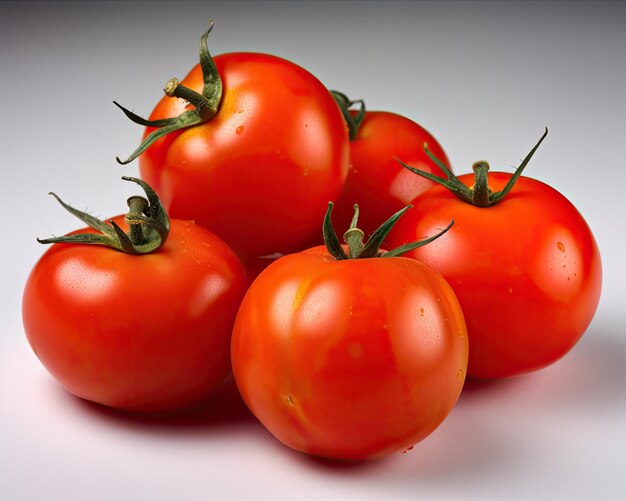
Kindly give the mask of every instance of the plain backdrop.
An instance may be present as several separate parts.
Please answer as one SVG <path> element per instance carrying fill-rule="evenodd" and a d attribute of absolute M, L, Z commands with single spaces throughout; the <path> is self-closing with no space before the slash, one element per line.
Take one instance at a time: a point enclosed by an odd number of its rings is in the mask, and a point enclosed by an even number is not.
<path fill-rule="evenodd" d="M 273 499 L 277 500 L 626 499 L 623 471 L 626 460 L 626 375 L 624 230 L 626 171 L 623 147 L 626 135 L 626 4 L 618 2 L 251 2 L 0 2 L 0 70 L 2 86 L 0 129 L 1 278 L 0 297 L 0 499 L 37 499 Z M 28 272 L 45 249 L 34 240 L 83 226 L 47 195 L 50 190 L 101 217 L 124 212 L 120 201 L 136 191 L 119 177 L 138 174 L 137 163 L 121 168 L 113 158 L 130 153 L 139 141 L 142 128 L 129 122 L 112 103 L 114 99 L 145 116 L 151 111 L 169 77 L 182 77 L 197 62 L 197 42 L 210 17 L 216 20 L 209 44 L 214 54 L 233 51 L 268 52 L 287 58 L 310 70 L 327 86 L 367 100 L 368 108 L 398 112 L 422 124 L 441 141 L 456 172 L 468 173 L 474 160 L 487 159 L 494 170 L 512 171 L 548 126 L 551 131 L 525 172 L 555 187 L 576 205 L 593 230 L 602 253 L 604 270 L 603 295 L 595 319 L 579 344 L 557 364 L 534 374 L 490 384 L 468 384 L 452 414 L 433 434 L 408 453 L 364 464 L 339 464 L 305 457 L 282 446 L 246 411 L 231 383 L 196 413 L 157 419 L 131 417 L 79 400 L 64 392 L 43 368 L 27 344 L 21 323 L 21 294 Z"/>

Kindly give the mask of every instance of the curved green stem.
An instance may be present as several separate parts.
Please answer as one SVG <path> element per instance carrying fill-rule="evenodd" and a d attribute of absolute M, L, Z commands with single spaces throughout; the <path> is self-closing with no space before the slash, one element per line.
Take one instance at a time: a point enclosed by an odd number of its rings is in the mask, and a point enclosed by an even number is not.
<path fill-rule="evenodd" d="M 133 196 L 128 199 L 129 210 L 125 219 L 130 228 L 127 234 L 112 220 L 107 223 L 85 212 L 77 210 L 64 202 L 55 193 L 50 193 L 63 207 L 86 224 L 101 233 L 82 233 L 44 239 L 37 239 L 41 244 L 64 243 L 102 245 L 131 254 L 146 254 L 156 251 L 164 245 L 169 235 L 170 220 L 157 195 L 145 181 L 137 178 L 125 176 L 121 179 L 136 183 L 143 189 L 147 198 L 139 196 Z"/>
<path fill-rule="evenodd" d="M 359 208 L 357 204 L 354 204 L 354 214 L 349 229 L 344 234 L 344 242 L 348 245 L 349 251 L 349 258 L 356 258 L 361 252 L 364 246 L 363 240 L 364 238 L 364 232 L 360 229 L 357 226 L 359 214 Z"/>
<path fill-rule="evenodd" d="M 165 86 L 164 91 L 168 96 L 183 99 L 193 105 L 196 109 L 183 111 L 179 116 L 166 119 L 154 120 L 147 120 L 137 115 L 114 101 L 115 105 L 119 107 L 130 120 L 140 125 L 157 128 L 146 137 L 139 146 L 126 160 L 116 159 L 120 164 L 128 164 L 140 155 L 158 139 L 172 132 L 201 124 L 213 118 L 217 113 L 221 102 L 223 89 L 222 82 L 214 61 L 208 49 L 207 39 L 214 25 L 212 19 L 208 30 L 201 36 L 199 47 L 199 58 L 204 82 L 202 94 L 184 86 L 175 78 L 170 79 Z"/>

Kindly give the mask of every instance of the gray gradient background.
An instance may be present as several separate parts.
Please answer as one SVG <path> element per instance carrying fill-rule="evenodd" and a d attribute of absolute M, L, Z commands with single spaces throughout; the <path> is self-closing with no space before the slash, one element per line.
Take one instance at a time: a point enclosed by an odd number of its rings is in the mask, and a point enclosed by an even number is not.
<path fill-rule="evenodd" d="M 624 214 L 626 111 L 626 3 L 569 2 L 388 2 L 58 3 L 0 3 L 0 70 L 3 89 L 0 140 L 2 238 L 0 304 L 0 499 L 282 499 L 369 500 L 392 499 L 625 499 L 626 417 Z M 110 103 L 114 99 L 146 116 L 160 97 L 162 84 L 172 76 L 182 77 L 196 61 L 196 43 L 210 16 L 217 21 L 209 43 L 214 54 L 230 51 L 270 52 L 297 62 L 317 75 L 326 85 L 367 100 L 370 109 L 397 111 L 423 124 L 440 139 L 457 173 L 469 171 L 472 162 L 485 157 L 494 169 L 512 171 L 548 125 L 551 132 L 525 172 L 561 190 L 580 210 L 594 231 L 603 256 L 604 286 L 600 307 L 590 329 L 572 352 L 556 364 L 535 374 L 481 387 L 469 385 L 452 413 L 437 431 L 407 454 L 360 465 L 339 465 L 307 458 L 280 445 L 249 415 L 227 385 L 221 405 L 213 404 L 192 415 L 159 419 L 129 418 L 70 397 L 50 378 L 29 348 L 23 334 L 20 312 L 21 291 L 29 270 L 44 250 L 33 237 L 64 233 L 80 225 L 46 194 L 50 190 L 103 218 L 123 211 L 123 199 L 134 191 L 119 176 L 137 174 L 137 165 L 118 167 L 113 157 L 130 153 L 142 134 Z"/>

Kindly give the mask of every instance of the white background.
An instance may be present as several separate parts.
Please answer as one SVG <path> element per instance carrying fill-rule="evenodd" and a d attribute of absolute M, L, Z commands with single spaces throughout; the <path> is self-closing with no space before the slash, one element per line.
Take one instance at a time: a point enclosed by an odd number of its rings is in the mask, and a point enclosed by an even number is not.
<path fill-rule="evenodd" d="M 42 3 L 0 3 L 0 68 L 3 91 L 0 142 L 2 238 L 0 304 L 0 499 L 304 499 L 344 500 L 417 499 L 626 499 L 626 375 L 624 230 L 626 171 L 623 146 L 626 136 L 626 4 L 618 2 L 402 2 Z M 111 104 L 114 99 L 146 116 L 160 97 L 162 85 L 172 76 L 183 77 L 197 60 L 197 42 L 210 16 L 217 22 L 209 41 L 213 54 L 234 51 L 269 52 L 300 63 L 330 87 L 367 100 L 368 108 L 399 112 L 421 123 L 441 141 L 457 173 L 468 172 L 473 161 L 486 158 L 495 170 L 513 171 L 547 126 L 551 131 L 525 172 L 561 190 L 580 210 L 593 230 L 602 253 L 604 270 L 603 296 L 594 321 L 580 343 L 560 362 L 535 374 L 486 385 L 468 384 L 448 420 L 411 452 L 364 464 L 339 464 L 313 459 L 289 450 L 272 438 L 248 413 L 230 384 L 197 413 L 158 419 L 131 417 L 78 400 L 62 390 L 41 366 L 25 340 L 20 315 L 21 292 L 29 270 L 44 250 L 34 239 L 62 233 L 83 225 L 65 213 L 47 193 L 52 190 L 78 207 L 103 217 L 123 212 L 125 198 L 136 191 L 119 177 L 138 174 L 136 163 L 121 168 L 113 158 L 131 153 L 142 133 Z"/>

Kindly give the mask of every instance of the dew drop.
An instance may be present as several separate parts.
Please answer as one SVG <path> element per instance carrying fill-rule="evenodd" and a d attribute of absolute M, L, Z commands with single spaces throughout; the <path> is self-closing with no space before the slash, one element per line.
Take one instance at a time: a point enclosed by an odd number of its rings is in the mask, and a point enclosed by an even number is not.
<path fill-rule="evenodd" d="M 238 126 L 236 130 L 236 134 L 241 134 L 244 130 L 244 126 Z"/>
<path fill-rule="evenodd" d="M 557 247 L 561 252 L 565 252 L 565 248 L 562 242 L 557 242 Z"/>
<path fill-rule="evenodd" d="M 457 373 L 457 378 L 460 380 L 462 380 L 464 375 L 464 373 L 463 369 L 459 369 L 459 371 Z"/>

